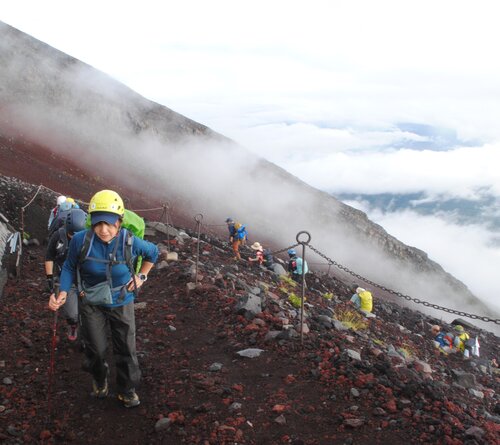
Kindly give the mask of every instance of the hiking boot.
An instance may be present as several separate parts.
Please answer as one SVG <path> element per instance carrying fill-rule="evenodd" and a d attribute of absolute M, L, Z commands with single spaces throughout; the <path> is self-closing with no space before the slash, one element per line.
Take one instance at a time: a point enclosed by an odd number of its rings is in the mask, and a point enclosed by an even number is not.
<path fill-rule="evenodd" d="M 78 325 L 76 324 L 70 324 L 69 326 L 68 324 L 68 329 L 67 336 L 68 340 L 72 342 L 77 340 L 78 334 Z"/>
<path fill-rule="evenodd" d="M 93 390 L 91 394 L 91 396 L 98 398 L 105 398 L 108 394 L 109 390 L 108 385 L 107 378 L 105 378 L 104 383 L 100 386 L 93 378 L 92 384 Z"/>
<path fill-rule="evenodd" d="M 120 394 L 118 394 L 118 398 L 122 403 L 125 408 L 130 408 L 138 406 L 140 404 L 140 400 L 137 394 L 134 389 L 130 389 L 130 390 L 124 393 Z"/>

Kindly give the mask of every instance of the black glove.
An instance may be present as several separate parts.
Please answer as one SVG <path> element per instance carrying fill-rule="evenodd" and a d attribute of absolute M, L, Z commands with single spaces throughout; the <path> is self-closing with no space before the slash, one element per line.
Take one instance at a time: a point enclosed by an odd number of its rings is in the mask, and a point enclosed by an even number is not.
<path fill-rule="evenodd" d="M 51 294 L 54 293 L 54 278 L 52 274 L 47 274 L 47 289 Z"/>

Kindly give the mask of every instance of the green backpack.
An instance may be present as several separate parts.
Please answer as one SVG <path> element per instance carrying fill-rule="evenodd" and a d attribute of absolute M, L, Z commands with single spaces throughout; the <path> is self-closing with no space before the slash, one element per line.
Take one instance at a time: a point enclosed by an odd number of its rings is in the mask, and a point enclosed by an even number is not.
<path fill-rule="evenodd" d="M 143 239 L 145 232 L 145 223 L 144 219 L 134 212 L 130 210 L 125 209 L 121 227 L 126 229 L 138 238 Z M 137 273 L 140 269 L 142 262 L 142 257 L 139 257 L 135 266 L 135 270 Z M 91 227 L 91 217 L 90 212 L 87 217 L 86 225 L 87 229 Z"/>

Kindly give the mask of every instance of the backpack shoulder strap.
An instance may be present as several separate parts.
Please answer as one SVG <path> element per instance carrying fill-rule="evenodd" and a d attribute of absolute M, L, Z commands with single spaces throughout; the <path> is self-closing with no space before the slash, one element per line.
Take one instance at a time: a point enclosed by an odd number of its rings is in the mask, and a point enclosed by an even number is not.
<path fill-rule="evenodd" d="M 83 242 L 78 258 L 76 270 L 77 278 L 77 286 L 79 294 L 83 293 L 83 288 L 81 274 L 81 265 L 86 259 L 89 253 L 93 239 L 94 234 L 92 230 L 88 229 L 85 234 Z"/>
<path fill-rule="evenodd" d="M 85 234 L 84 240 L 81 248 L 78 260 L 79 265 L 80 264 L 84 262 L 89 253 L 93 239 L 94 234 L 92 230 L 87 230 Z"/>
<path fill-rule="evenodd" d="M 125 232 L 123 239 L 123 252 L 125 261 L 130 271 L 134 286 L 134 292 L 136 299 L 139 293 L 139 289 L 137 286 L 136 279 L 135 277 L 136 273 L 133 259 L 132 246 L 133 248 L 134 235 L 128 229 L 123 229 Z"/>
<path fill-rule="evenodd" d="M 134 235 L 127 229 L 121 229 L 124 231 L 123 240 L 123 250 L 124 260 L 131 270 L 131 273 L 133 273 L 133 264 L 132 257 L 133 259 L 132 250 Z"/>
<path fill-rule="evenodd" d="M 61 255 L 65 255 L 66 252 L 68 247 L 68 240 L 66 231 L 65 227 L 61 227 L 57 230 L 59 239 L 63 243 L 58 253 Z"/>

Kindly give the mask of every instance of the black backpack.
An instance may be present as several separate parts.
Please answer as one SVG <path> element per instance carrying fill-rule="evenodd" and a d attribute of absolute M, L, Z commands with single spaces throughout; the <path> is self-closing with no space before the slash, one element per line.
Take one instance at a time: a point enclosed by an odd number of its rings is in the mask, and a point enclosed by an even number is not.
<path fill-rule="evenodd" d="M 273 265 L 274 263 L 274 258 L 272 254 L 270 249 L 264 249 L 263 253 L 264 259 L 264 266 L 269 267 Z"/>
<path fill-rule="evenodd" d="M 54 219 L 53 219 L 49 228 L 49 240 L 51 236 L 51 235 L 64 226 L 66 219 L 66 218 L 71 211 L 73 209 L 68 209 L 70 210 L 59 210 Z"/>

